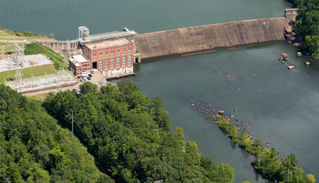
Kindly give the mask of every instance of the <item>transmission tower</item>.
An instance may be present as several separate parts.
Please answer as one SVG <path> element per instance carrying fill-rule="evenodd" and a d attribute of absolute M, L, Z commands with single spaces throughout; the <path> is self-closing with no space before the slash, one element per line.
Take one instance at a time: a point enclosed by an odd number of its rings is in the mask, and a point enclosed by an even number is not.
<path fill-rule="evenodd" d="M 13 67 L 13 60 L 12 56 L 8 56 L 7 58 L 9 70 L 10 69 Z"/>
<path fill-rule="evenodd" d="M 18 65 L 22 67 L 23 67 L 25 53 L 24 55 L 24 43 L 22 43 L 22 47 L 20 47 L 20 45 L 16 43 L 16 38 L 14 34 L 14 52 L 15 50 L 14 58 L 14 62 L 15 60 L 17 67 Z"/>
<path fill-rule="evenodd" d="M 14 77 L 15 77 L 15 81 L 19 83 L 20 91 L 21 94 L 21 89 L 22 85 L 21 87 L 21 82 L 23 74 L 21 74 L 21 70 L 19 66 L 19 64 L 17 68 L 18 69 L 16 69 Z"/>

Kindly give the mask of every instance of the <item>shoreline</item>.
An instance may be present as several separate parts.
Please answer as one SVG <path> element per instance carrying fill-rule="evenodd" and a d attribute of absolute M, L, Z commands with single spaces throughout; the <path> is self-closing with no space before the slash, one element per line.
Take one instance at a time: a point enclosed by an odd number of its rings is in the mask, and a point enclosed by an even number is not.
<path fill-rule="evenodd" d="M 253 136 L 250 136 L 246 128 L 250 128 L 253 124 L 249 122 L 242 124 L 243 129 L 237 127 L 242 123 L 232 124 L 230 119 L 234 117 L 233 115 L 229 116 L 230 117 L 224 115 L 225 111 L 218 111 L 217 108 L 214 108 L 210 105 L 211 103 L 207 101 L 206 102 L 199 100 L 199 105 L 197 101 L 195 102 L 193 97 L 190 97 L 191 99 L 186 99 L 187 104 L 193 109 L 196 110 L 204 115 L 203 117 L 218 125 L 219 129 L 229 138 L 231 139 L 231 143 L 235 144 L 236 147 L 239 147 L 246 152 L 255 157 L 255 160 L 251 161 L 251 165 L 253 166 L 254 170 L 264 178 L 276 182 L 288 182 L 292 181 L 292 177 L 295 172 L 300 173 L 301 178 L 304 182 L 308 182 L 315 177 L 311 174 L 305 174 L 302 169 L 298 164 L 298 160 L 296 158 L 294 154 L 291 154 L 284 159 L 281 156 L 280 152 L 273 147 L 269 149 L 267 147 L 271 144 L 267 143 L 265 145 L 257 138 L 253 140 Z M 241 133 L 239 136 L 238 133 L 241 129 Z M 190 103 L 190 100 L 191 100 L 195 103 Z M 235 119 L 237 122 L 238 120 L 236 117 Z M 264 171 L 270 168 L 271 172 L 270 170 Z M 238 111 L 235 108 L 234 111 Z"/>

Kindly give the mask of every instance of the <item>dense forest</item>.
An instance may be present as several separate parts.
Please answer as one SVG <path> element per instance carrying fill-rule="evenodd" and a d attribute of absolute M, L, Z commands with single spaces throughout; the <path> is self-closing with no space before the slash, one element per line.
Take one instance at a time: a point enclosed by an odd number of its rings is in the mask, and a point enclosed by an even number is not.
<path fill-rule="evenodd" d="M 296 28 L 297 34 L 299 34 L 304 40 L 307 46 L 309 55 L 316 59 L 319 59 L 319 1 L 317 0 L 287 0 L 291 2 L 295 5 L 295 6 L 299 8 L 299 14 L 296 20 L 295 26 Z"/>
<path fill-rule="evenodd" d="M 94 159 L 87 151 L 87 150 L 76 137 L 73 137 L 69 130 L 60 127 L 55 119 L 48 114 L 38 101 L 30 101 L 26 98 L 10 88 L 1 84 L 0 87 L 0 182 L 13 183 L 33 182 L 44 183 L 50 182 L 54 183 L 69 182 L 98 182 L 102 183 L 107 179 L 111 179 L 106 175 L 102 174 L 95 165 Z"/>
<path fill-rule="evenodd" d="M 136 84 L 131 82 L 128 86 L 124 85 L 120 87 L 110 84 L 101 88 L 99 92 L 97 86 L 89 82 L 80 85 L 82 96 L 78 96 L 75 92 L 71 91 L 60 92 L 54 96 L 49 97 L 43 104 L 49 113 L 57 119 L 65 127 L 71 128 L 70 122 L 72 117 L 72 110 L 74 118 L 74 129 L 75 133 L 83 142 L 87 146 L 89 151 L 96 157 L 101 170 L 112 178 L 116 182 L 126 182 L 130 183 L 147 182 L 152 183 L 157 180 L 165 182 L 177 182 L 202 183 L 217 182 L 226 183 L 234 181 L 234 170 L 229 164 L 214 165 L 214 158 L 201 157 L 200 153 L 195 142 L 189 142 L 185 143 L 183 129 L 177 127 L 173 132 L 168 115 L 160 98 L 156 97 L 152 100 L 140 92 Z"/>

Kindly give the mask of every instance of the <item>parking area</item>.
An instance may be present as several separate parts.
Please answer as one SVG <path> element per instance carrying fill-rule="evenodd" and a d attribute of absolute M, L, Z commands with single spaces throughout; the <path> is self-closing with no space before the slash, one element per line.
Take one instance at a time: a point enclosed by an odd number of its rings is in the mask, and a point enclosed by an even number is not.
<path fill-rule="evenodd" d="M 86 82 L 88 81 L 93 83 L 96 84 L 97 84 L 97 83 L 99 79 L 103 79 L 104 77 L 98 70 L 94 69 L 94 70 L 86 72 L 83 73 L 82 76 L 77 76 L 77 77 L 80 81 L 81 83 Z"/>

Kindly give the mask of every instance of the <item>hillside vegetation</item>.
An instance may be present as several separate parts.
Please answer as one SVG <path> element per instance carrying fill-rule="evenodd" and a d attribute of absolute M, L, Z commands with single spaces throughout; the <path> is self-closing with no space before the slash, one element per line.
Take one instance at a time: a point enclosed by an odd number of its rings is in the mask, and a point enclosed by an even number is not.
<path fill-rule="evenodd" d="M 72 137 L 71 131 L 61 128 L 57 123 L 57 121 L 46 112 L 37 101 L 30 101 L 25 97 L 10 88 L 0 84 L 0 182 L 4 182 L 21 183 L 25 182 L 32 183 L 46 183 L 50 182 L 54 183 L 71 182 L 98 182 L 103 183 L 110 178 L 101 173 L 95 165 L 94 159 L 76 137 Z"/>
<path fill-rule="evenodd" d="M 57 95 L 47 98 L 43 104 L 49 113 L 57 119 L 65 127 L 71 128 L 70 122 L 73 110 L 74 118 L 74 128 L 76 136 L 80 138 L 94 156 L 101 169 L 112 178 L 116 182 L 138 183 L 141 182 L 152 183 L 157 180 L 172 183 L 176 182 L 199 183 L 210 183 L 215 182 L 226 183 L 230 183 L 234 181 L 234 169 L 228 164 L 215 165 L 213 158 L 201 156 L 199 151 L 195 142 L 185 142 L 184 137 L 183 129 L 177 127 L 173 132 L 167 112 L 163 106 L 161 99 L 157 97 L 151 100 L 140 92 L 136 84 L 131 83 L 127 86 L 124 85 L 120 87 L 110 84 L 101 88 L 101 92 L 97 90 L 97 86 L 87 82 L 80 86 L 81 91 L 84 95 L 79 97 L 75 92 L 71 91 L 59 92 Z"/>
<path fill-rule="evenodd" d="M 319 60 L 319 1 L 317 0 L 288 0 L 296 5 L 299 9 L 299 14 L 296 20 L 295 26 L 298 34 L 303 37 L 308 48 L 308 54 L 314 58 Z"/>

